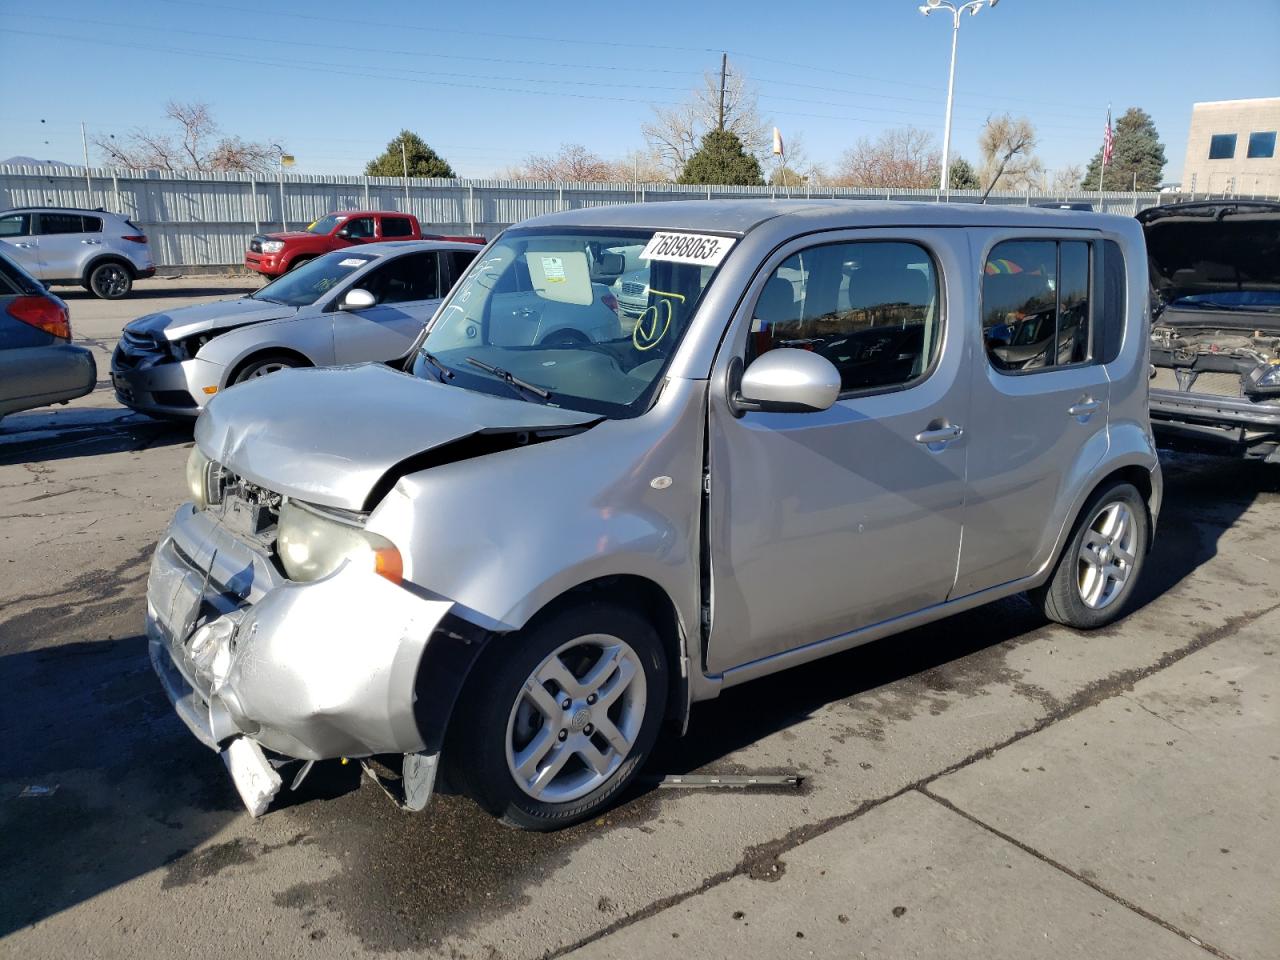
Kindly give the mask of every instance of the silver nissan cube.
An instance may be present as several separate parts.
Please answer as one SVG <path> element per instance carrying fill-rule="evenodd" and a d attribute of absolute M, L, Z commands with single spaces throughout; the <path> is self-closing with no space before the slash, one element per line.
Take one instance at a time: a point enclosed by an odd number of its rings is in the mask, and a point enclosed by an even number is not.
<path fill-rule="evenodd" d="M 286 371 L 216 396 L 199 419 L 186 479 L 191 492 L 156 549 L 149 579 L 147 625 L 152 661 L 177 711 L 200 741 L 223 754 L 241 795 L 255 816 L 304 778 L 315 760 L 352 757 L 406 809 L 422 809 L 437 784 L 465 793 L 508 824 L 554 830 L 593 816 L 624 792 L 662 734 L 683 734 L 692 704 L 732 686 L 1023 591 L 1050 620 L 1085 630 L 1113 622 L 1131 605 L 1155 528 L 1163 485 L 1148 419 L 1147 267 L 1140 224 L 1127 217 L 1023 208 L 891 202 L 776 202 L 763 200 L 602 206 L 534 219 L 507 230 L 476 259 L 401 364 Z M 642 309 L 617 311 L 622 279 L 645 287 Z M 613 334 L 601 336 L 600 310 L 619 312 Z"/>

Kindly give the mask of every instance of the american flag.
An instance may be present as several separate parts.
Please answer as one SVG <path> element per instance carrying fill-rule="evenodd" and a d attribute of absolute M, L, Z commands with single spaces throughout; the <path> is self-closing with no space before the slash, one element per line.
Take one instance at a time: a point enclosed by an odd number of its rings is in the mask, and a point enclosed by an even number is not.
<path fill-rule="evenodd" d="M 1106 125 L 1104 133 L 1104 139 L 1102 161 L 1104 166 L 1110 163 L 1112 159 L 1114 142 L 1113 135 L 1111 117 L 1111 110 L 1108 106 Z"/>

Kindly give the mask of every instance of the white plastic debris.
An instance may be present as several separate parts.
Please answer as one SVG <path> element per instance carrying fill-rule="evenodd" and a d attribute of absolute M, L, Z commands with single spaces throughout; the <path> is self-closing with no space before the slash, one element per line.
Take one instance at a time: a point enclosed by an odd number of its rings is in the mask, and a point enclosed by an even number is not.
<path fill-rule="evenodd" d="M 256 742 L 240 737 L 232 741 L 222 756 L 240 796 L 252 817 L 258 817 L 265 813 L 271 801 L 279 791 L 282 781 Z"/>

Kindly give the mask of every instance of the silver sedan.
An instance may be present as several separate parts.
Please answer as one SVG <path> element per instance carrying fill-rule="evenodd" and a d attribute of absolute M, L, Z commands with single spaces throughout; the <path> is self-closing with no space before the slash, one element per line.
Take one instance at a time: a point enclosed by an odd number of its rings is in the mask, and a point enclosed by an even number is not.
<path fill-rule="evenodd" d="M 473 244 L 432 241 L 403 241 L 374 244 L 334 252 L 311 261 L 247 296 L 143 316 L 127 323 L 112 358 L 111 375 L 117 398 L 125 406 L 157 417 L 195 418 L 211 398 L 233 385 L 287 368 L 388 361 L 405 354 L 446 293 L 481 248 Z"/>

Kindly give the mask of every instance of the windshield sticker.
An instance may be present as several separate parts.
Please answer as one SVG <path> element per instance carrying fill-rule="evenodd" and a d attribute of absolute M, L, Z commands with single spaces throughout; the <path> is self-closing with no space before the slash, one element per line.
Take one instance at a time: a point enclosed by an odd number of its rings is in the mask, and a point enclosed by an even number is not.
<path fill-rule="evenodd" d="M 640 260 L 655 260 L 706 266 L 718 266 L 735 243 L 734 239 L 717 236 L 666 232 L 657 232 L 650 240 L 640 255 Z"/>
<path fill-rule="evenodd" d="M 564 283 L 566 279 L 564 263 L 562 257 L 543 256 L 541 259 L 544 278 L 547 283 Z"/>
<path fill-rule="evenodd" d="M 347 258 L 339 261 L 339 266 L 346 267 L 358 267 L 363 265 L 368 262 L 366 259 L 358 258 Z"/>

